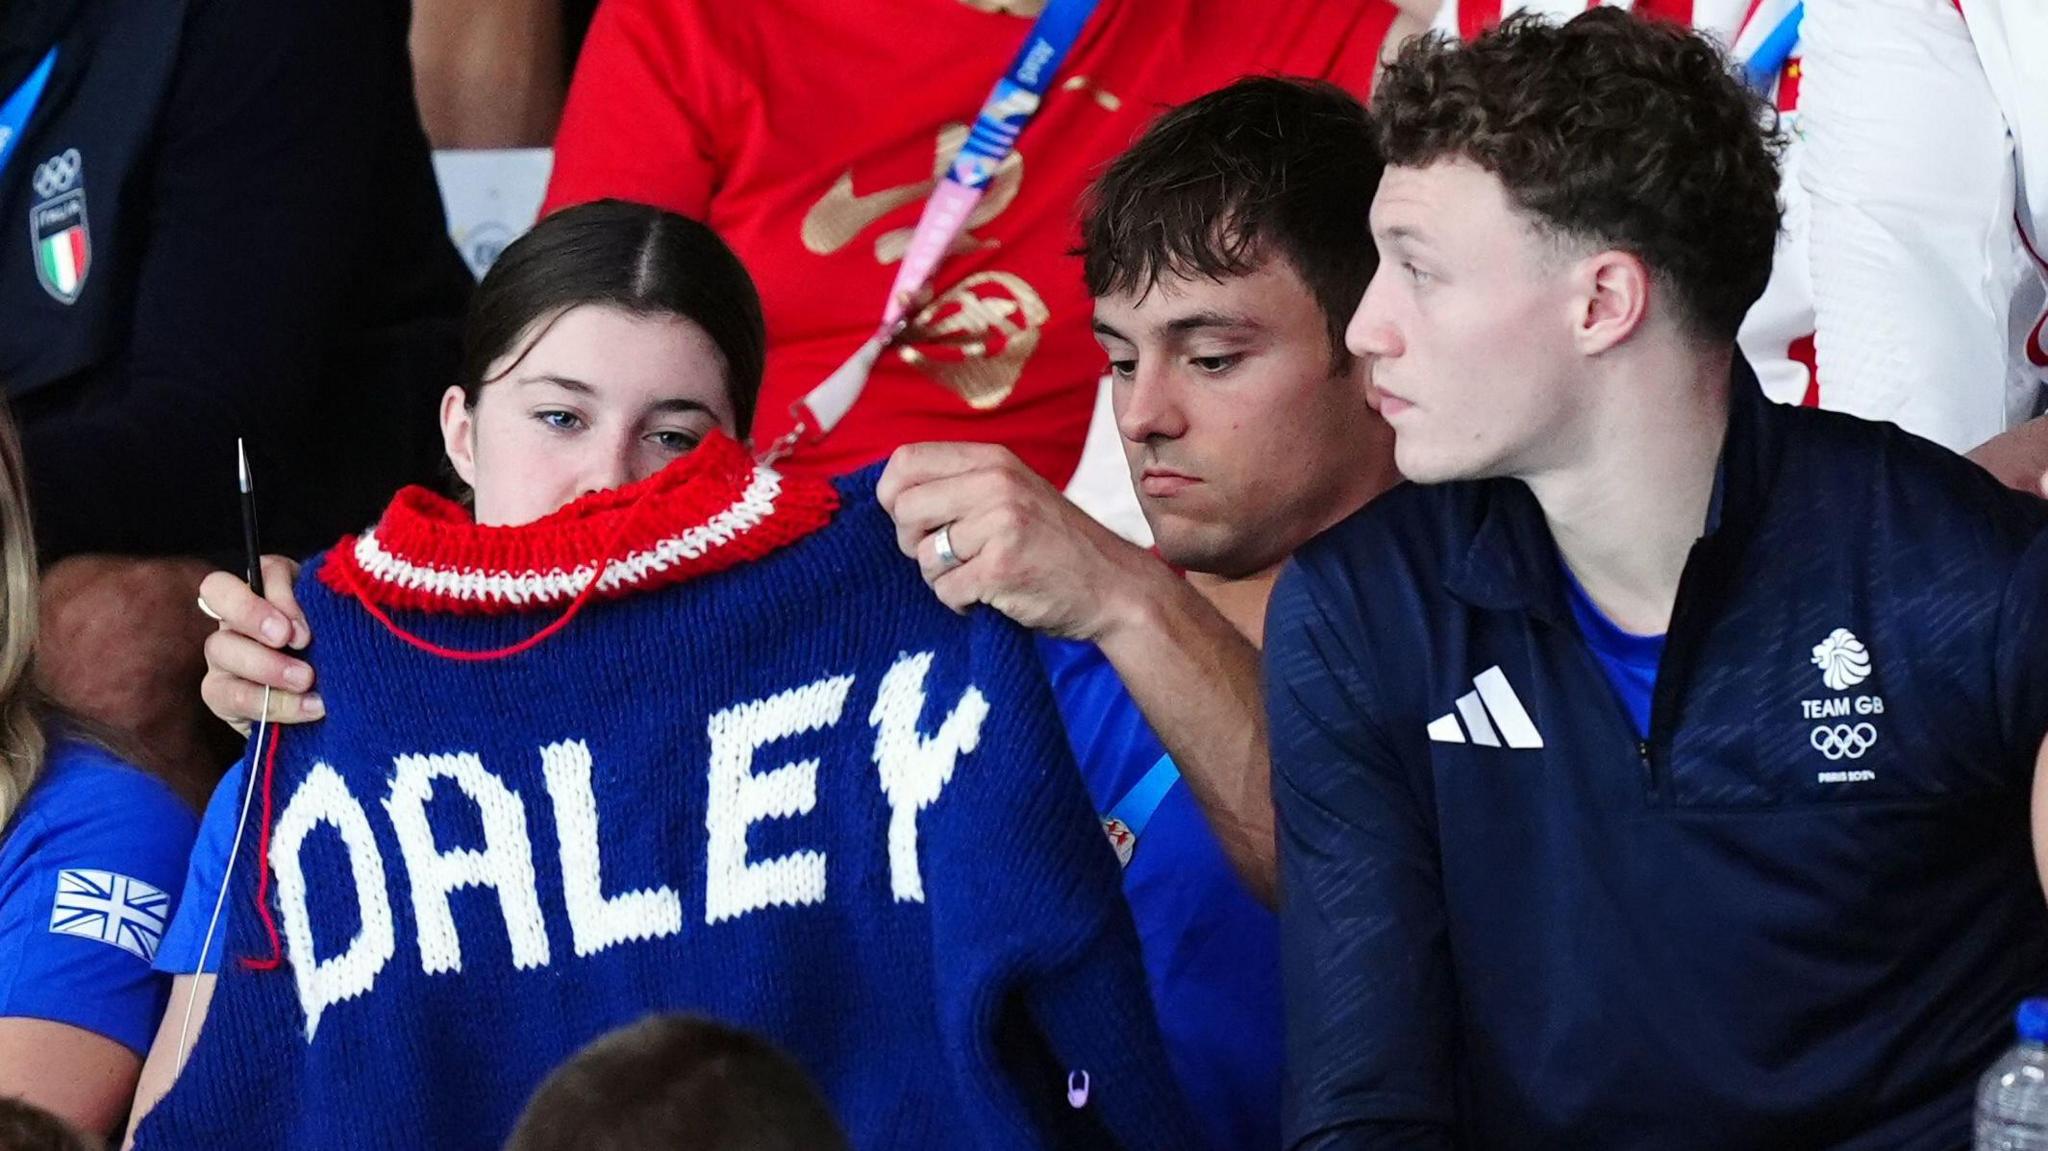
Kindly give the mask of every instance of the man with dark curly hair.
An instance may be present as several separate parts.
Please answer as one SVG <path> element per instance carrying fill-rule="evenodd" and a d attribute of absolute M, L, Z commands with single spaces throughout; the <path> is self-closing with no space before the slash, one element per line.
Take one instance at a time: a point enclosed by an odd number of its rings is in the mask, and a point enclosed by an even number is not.
<path fill-rule="evenodd" d="M 1348 329 L 1410 480 L 1299 551 L 1271 602 L 1265 651 L 1288 1004 L 1289 1148 L 1958 1148 L 1968 1145 L 1972 1081 L 2006 1042 L 2008 1012 L 2048 983 L 2048 916 L 2030 864 L 2028 788 L 2048 750 L 2048 507 L 1897 427 L 1765 402 L 1734 337 L 1767 278 L 1778 221 L 1776 168 L 1762 110 L 1705 40 L 1608 8 L 1557 25 L 1518 17 L 1460 47 L 1436 38 L 1409 46 L 1385 74 L 1373 106 L 1387 171 L 1369 213 L 1382 263 Z"/>

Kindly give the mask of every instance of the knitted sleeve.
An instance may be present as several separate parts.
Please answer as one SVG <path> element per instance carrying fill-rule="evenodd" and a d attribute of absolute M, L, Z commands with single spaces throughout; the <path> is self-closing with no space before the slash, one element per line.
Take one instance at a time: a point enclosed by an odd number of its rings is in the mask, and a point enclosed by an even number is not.
<path fill-rule="evenodd" d="M 934 939 L 970 939 L 984 952 L 973 960 L 999 971 L 962 1010 L 1012 1014 L 1026 1023 L 1037 1050 L 997 1052 L 1004 1076 L 1021 1085 L 1023 1121 L 1038 1132 L 1057 1132 L 1059 1147 L 1184 1148 L 1198 1144 L 1172 1078 L 1149 998 L 1134 928 L 1123 901 L 1118 865 L 1082 786 L 1047 683 L 1026 634 L 985 609 L 976 615 L 968 637 L 973 685 L 987 697 L 976 754 L 961 758 L 957 785 L 998 793 L 951 806 L 953 813 L 976 813 L 973 822 L 939 820 L 939 835 L 927 846 L 926 867 L 953 880 L 933 895 Z"/>

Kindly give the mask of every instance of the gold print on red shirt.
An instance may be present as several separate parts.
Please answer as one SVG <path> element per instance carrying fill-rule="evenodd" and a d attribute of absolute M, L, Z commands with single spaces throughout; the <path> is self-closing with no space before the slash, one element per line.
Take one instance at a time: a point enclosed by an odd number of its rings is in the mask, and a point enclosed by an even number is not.
<path fill-rule="evenodd" d="M 1039 295 L 1020 276 L 993 269 L 970 275 L 917 314 L 896 351 L 900 359 L 940 381 L 974 408 L 981 411 L 1000 405 L 1012 392 L 1025 364 L 1037 347 L 1050 312 Z"/>
<path fill-rule="evenodd" d="M 946 387 L 978 411 L 997 407 L 1012 393 L 1037 345 L 1050 312 L 1039 293 L 1024 279 L 1007 271 L 985 271 L 968 277 L 944 292 L 916 315 L 895 349 L 898 358 Z M 946 124 L 935 137 L 932 178 L 857 195 L 852 171 L 846 171 L 804 215 L 800 236 L 805 249 L 820 257 L 836 254 L 870 230 L 887 214 L 910 205 L 922 204 L 943 176 L 968 133 L 967 124 Z M 1000 242 L 976 236 L 973 231 L 1002 216 L 1013 205 L 1023 185 L 1024 165 L 1021 155 L 1013 152 L 1002 165 L 948 256 L 998 247 Z M 901 226 L 882 233 L 873 242 L 873 258 L 884 267 L 901 261 L 915 229 Z"/>
<path fill-rule="evenodd" d="M 968 125 L 957 123 L 945 125 L 936 135 L 932 178 L 859 195 L 855 194 L 853 173 L 848 169 L 807 212 L 802 223 L 801 238 L 806 250 L 825 257 L 837 253 L 886 215 L 908 205 L 922 205 L 945 174 L 952 159 L 968 136 Z M 1016 199 L 1023 181 L 1023 157 L 1014 152 L 1002 163 L 966 228 L 947 254 L 952 255 L 996 245 L 973 235 L 973 230 L 1001 216 Z M 876 262 L 886 265 L 901 260 L 915 228 L 905 227 L 888 231 L 874 241 Z"/>

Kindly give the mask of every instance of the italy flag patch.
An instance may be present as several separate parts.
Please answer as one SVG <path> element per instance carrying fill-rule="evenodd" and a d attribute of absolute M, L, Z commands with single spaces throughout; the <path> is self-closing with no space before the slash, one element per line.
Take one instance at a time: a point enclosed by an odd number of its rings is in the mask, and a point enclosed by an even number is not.
<path fill-rule="evenodd" d="M 38 278 L 48 295 L 67 306 L 78 299 L 89 274 L 92 256 L 91 243 L 82 176 L 82 161 L 74 148 L 38 166 L 33 182 L 38 198 L 30 214 L 33 255 Z"/>

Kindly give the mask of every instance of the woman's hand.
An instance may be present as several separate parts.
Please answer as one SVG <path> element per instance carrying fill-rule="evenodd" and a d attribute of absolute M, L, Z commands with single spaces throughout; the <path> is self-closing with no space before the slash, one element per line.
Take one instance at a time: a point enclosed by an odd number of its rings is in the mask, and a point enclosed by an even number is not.
<path fill-rule="evenodd" d="M 266 556 L 262 559 L 266 597 L 258 597 L 238 575 L 220 570 L 208 575 L 200 585 L 200 605 L 220 621 L 220 629 L 208 637 L 204 647 L 208 669 L 201 686 L 204 702 L 215 715 L 246 736 L 263 715 L 264 689 L 270 687 L 269 720 L 290 725 L 324 717 L 324 705 L 314 689 L 311 665 L 283 653 L 305 649 L 313 637 L 292 591 L 300 565 L 282 556 Z"/>

